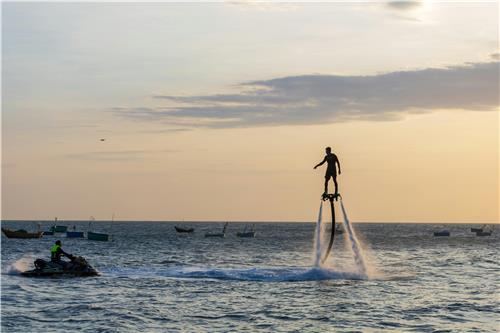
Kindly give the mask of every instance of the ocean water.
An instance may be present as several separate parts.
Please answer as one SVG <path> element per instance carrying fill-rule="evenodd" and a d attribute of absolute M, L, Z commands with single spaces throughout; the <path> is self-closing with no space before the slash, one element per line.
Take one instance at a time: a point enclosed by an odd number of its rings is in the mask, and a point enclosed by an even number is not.
<path fill-rule="evenodd" d="M 177 234 L 173 227 L 182 223 L 144 222 L 95 222 L 92 229 L 113 234 L 113 240 L 109 242 L 89 241 L 85 239 L 66 239 L 64 235 L 28 240 L 1 238 L 1 332 L 337 332 L 499 332 L 499 256 L 500 230 L 494 229 L 492 237 L 476 237 L 470 230 L 471 225 L 458 224 L 445 226 L 451 231 L 451 237 L 437 238 L 431 234 L 444 226 L 428 224 L 351 224 L 360 240 L 369 274 L 361 274 L 343 234 L 336 236 L 331 256 L 323 267 L 315 267 L 315 223 L 257 223 L 255 239 L 236 238 L 236 232 L 243 230 L 243 223 L 230 223 L 226 239 L 204 238 L 204 232 L 222 230 L 223 223 L 184 223 L 195 228 L 194 234 Z M 61 239 L 67 252 L 84 256 L 102 275 L 89 278 L 24 278 L 17 271 L 30 268 L 35 257 L 49 257 L 49 250 L 55 239 Z M 34 229 L 34 223 L 3 221 L 3 227 Z M 83 231 L 87 230 L 87 222 L 61 223 Z M 42 222 L 42 229 L 47 229 L 53 222 Z"/>

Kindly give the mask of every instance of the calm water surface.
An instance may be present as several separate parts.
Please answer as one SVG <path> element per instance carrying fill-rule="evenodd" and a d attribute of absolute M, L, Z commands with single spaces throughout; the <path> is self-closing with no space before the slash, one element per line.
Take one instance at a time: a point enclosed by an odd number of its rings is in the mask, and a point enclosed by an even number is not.
<path fill-rule="evenodd" d="M 175 223 L 149 222 L 97 222 L 92 229 L 113 234 L 113 242 L 99 242 L 82 239 L 66 239 L 64 235 L 32 240 L 8 239 L 2 236 L 1 332 L 179 332 L 499 332 L 499 235 L 495 230 L 491 237 L 477 237 L 470 232 L 470 225 L 450 225 L 451 237 L 434 238 L 431 233 L 443 226 L 426 224 L 355 224 L 358 235 L 369 249 L 371 266 L 379 272 L 367 278 L 358 275 L 341 236 L 337 236 L 329 269 L 311 268 L 314 230 L 314 223 L 261 223 L 256 225 L 258 236 L 254 239 L 240 239 L 235 235 L 245 224 L 230 223 L 226 239 L 204 238 L 204 232 L 222 229 L 222 223 L 185 223 L 195 228 L 195 234 L 179 235 L 174 230 Z M 56 239 L 61 239 L 67 252 L 84 256 L 103 275 L 90 278 L 23 278 L 15 272 L 25 264 L 30 268 L 35 257 L 48 257 L 50 247 Z M 34 229 L 33 223 L 2 221 L 3 227 Z M 87 222 L 75 222 L 76 229 L 87 231 Z M 52 223 L 44 222 L 41 227 L 46 230 Z"/>

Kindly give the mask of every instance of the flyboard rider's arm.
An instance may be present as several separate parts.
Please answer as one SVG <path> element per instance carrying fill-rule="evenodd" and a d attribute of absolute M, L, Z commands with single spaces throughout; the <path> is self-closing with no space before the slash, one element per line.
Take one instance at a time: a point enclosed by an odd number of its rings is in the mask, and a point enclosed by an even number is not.
<path fill-rule="evenodd" d="M 326 161 L 326 155 L 325 157 L 322 162 L 321 162 L 314 167 L 315 170 L 318 166 L 319 166 L 323 165 Z"/>
<path fill-rule="evenodd" d="M 340 163 L 339 159 L 337 157 L 336 161 L 338 165 L 339 176 L 341 174 L 341 170 Z"/>

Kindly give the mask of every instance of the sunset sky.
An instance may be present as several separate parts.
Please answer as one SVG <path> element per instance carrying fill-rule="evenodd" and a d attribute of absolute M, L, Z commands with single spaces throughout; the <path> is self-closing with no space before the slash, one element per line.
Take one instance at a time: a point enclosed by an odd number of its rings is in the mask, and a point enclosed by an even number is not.
<path fill-rule="evenodd" d="M 499 222 L 499 32 L 498 2 L 419 2 L 323 3 L 266 3 L 244 2 L 197 3 L 2 3 L 2 219 L 89 219 L 110 219 L 114 212 L 116 220 L 275 221 L 314 221 L 323 187 L 324 167 L 313 170 L 313 166 L 323 159 L 325 146 L 331 146 L 341 161 L 340 190 L 351 219 L 356 222 Z"/>

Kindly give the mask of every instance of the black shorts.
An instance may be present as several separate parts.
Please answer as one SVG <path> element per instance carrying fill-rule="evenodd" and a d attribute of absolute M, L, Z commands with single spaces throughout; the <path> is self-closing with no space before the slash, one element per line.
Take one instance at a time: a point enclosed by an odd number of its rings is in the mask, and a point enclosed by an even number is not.
<path fill-rule="evenodd" d="M 325 174 L 325 178 L 327 181 L 331 178 L 336 179 L 337 175 L 336 172 L 328 172 Z"/>

